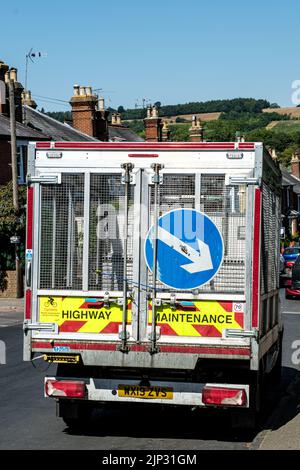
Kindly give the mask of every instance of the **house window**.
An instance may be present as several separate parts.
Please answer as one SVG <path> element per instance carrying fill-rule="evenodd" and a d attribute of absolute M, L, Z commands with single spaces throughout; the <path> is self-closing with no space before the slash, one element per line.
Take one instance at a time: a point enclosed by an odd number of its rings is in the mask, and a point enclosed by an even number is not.
<path fill-rule="evenodd" d="M 26 171 L 25 167 L 27 159 L 26 160 L 27 152 L 27 146 L 23 145 L 18 145 L 17 148 L 17 166 L 18 180 L 18 184 L 25 184 L 26 180 Z"/>

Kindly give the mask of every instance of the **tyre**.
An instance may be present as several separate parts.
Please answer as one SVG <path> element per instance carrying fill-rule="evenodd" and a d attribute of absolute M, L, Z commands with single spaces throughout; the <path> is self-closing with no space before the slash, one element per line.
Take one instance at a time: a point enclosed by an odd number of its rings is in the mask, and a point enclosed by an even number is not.
<path fill-rule="evenodd" d="M 83 429 L 90 424 L 92 415 L 93 409 L 89 403 L 67 403 L 62 400 L 59 403 L 59 415 L 63 420 L 68 427 L 73 430 L 78 430 Z"/>
<path fill-rule="evenodd" d="M 269 379 L 272 384 L 277 384 L 281 382 L 282 364 L 282 334 L 279 341 L 279 344 L 278 355 L 275 364 L 273 368 L 269 374 Z"/>

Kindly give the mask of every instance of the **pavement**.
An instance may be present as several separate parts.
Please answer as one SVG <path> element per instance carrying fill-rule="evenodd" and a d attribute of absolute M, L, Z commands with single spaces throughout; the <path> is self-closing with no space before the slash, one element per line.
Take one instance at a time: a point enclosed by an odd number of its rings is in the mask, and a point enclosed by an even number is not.
<path fill-rule="evenodd" d="M 288 387 L 285 394 L 280 403 L 272 415 L 269 422 L 270 428 L 262 437 L 261 442 L 258 448 L 262 450 L 300 450 L 300 379 L 298 376 Z"/>
<path fill-rule="evenodd" d="M 24 310 L 24 298 L 17 299 L 15 298 L 0 298 L 0 312 L 14 312 L 18 311 L 19 312 L 23 312 Z"/>

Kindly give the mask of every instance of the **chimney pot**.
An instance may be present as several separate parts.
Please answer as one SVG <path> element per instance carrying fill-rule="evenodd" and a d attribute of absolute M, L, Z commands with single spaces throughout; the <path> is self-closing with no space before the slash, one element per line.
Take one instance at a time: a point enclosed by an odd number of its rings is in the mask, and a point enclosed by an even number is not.
<path fill-rule="evenodd" d="M 92 87 L 90 86 L 86 87 L 85 86 L 85 91 L 87 96 L 91 96 L 92 94 Z"/>
<path fill-rule="evenodd" d="M 117 125 L 121 125 L 121 115 L 118 113 L 117 112 L 116 119 L 116 123 Z"/>
<path fill-rule="evenodd" d="M 79 89 L 80 96 L 86 96 L 85 86 L 84 88 L 84 86 L 80 86 Z"/>
<path fill-rule="evenodd" d="M 5 74 L 5 83 L 8 83 L 10 80 L 10 71 L 7 71 Z"/>
<path fill-rule="evenodd" d="M 74 83 L 73 90 L 73 96 L 79 96 L 79 85 L 75 84 Z"/>
<path fill-rule="evenodd" d="M 10 79 L 14 82 L 18 81 L 17 80 L 17 69 L 15 68 L 11 68 L 10 71 Z"/>
<path fill-rule="evenodd" d="M 98 104 L 99 108 L 99 111 L 105 111 L 105 101 L 103 97 L 100 97 Z"/>

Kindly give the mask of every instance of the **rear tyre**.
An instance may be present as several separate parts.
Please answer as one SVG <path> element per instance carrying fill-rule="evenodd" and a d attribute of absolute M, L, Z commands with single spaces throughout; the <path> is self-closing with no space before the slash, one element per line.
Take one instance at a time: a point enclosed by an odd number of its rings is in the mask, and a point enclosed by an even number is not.
<path fill-rule="evenodd" d="M 273 368 L 269 374 L 269 377 L 270 383 L 274 384 L 278 384 L 281 382 L 282 364 L 282 334 L 279 341 L 279 344 L 278 355 L 275 364 Z"/>
<path fill-rule="evenodd" d="M 72 430 L 78 430 L 86 428 L 90 424 L 93 410 L 89 403 L 64 403 L 62 400 L 59 404 L 59 415 L 63 420 L 68 427 Z"/>

